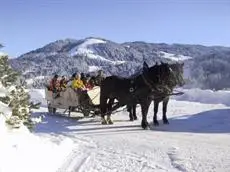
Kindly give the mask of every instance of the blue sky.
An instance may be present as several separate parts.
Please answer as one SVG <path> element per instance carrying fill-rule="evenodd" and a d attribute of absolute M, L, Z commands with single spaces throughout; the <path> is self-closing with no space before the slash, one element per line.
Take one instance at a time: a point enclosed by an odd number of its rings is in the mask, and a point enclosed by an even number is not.
<path fill-rule="evenodd" d="M 43 46 L 55 40 L 69 38 L 80 39 L 91 36 L 102 37 L 116 42 L 139 41 L 153 42 L 197 44 L 208 45 L 217 45 L 230 46 L 230 0 L 0 0 L 0 12 L 1 10 L 0 21 L 1 25 L 0 30 L 0 42 L 6 45 L 4 49 L 10 56 L 15 57 L 19 55 Z"/>

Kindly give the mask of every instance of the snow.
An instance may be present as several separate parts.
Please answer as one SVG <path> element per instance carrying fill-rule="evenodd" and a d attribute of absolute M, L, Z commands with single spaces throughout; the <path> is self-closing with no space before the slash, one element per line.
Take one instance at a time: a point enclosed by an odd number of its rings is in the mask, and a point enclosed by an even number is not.
<path fill-rule="evenodd" d="M 202 90 L 197 88 L 195 89 L 184 89 L 183 91 L 185 94 L 181 96 L 176 96 L 175 99 L 177 100 L 181 100 L 193 102 L 207 103 L 214 104 L 223 104 L 229 106 L 230 106 L 230 91 L 225 91 L 221 90 L 217 91 L 207 90 Z"/>
<path fill-rule="evenodd" d="M 1 82 L 0 83 L 0 97 L 5 97 L 5 94 L 7 93 L 7 89 L 6 91 L 5 86 L 4 88 Z"/>
<path fill-rule="evenodd" d="M 126 61 L 114 61 L 113 63 L 117 65 L 126 63 Z"/>
<path fill-rule="evenodd" d="M 180 55 L 177 55 L 165 52 L 161 51 L 160 50 L 160 55 L 161 57 L 175 61 L 183 61 L 188 60 L 193 58 L 189 56 Z"/>
<path fill-rule="evenodd" d="M 93 72 L 97 71 L 101 69 L 101 67 L 97 66 L 88 66 L 89 68 L 88 72 Z"/>
<path fill-rule="evenodd" d="M 119 65 L 120 64 L 125 63 L 125 61 L 115 61 L 109 60 L 101 56 L 94 53 L 93 50 L 89 49 L 88 46 L 95 44 L 104 44 L 107 42 L 105 41 L 100 39 L 90 38 L 88 39 L 87 39 L 81 44 L 74 48 L 70 51 L 70 56 L 81 55 L 86 56 L 88 58 L 93 59 L 97 59 L 103 61 L 107 61 L 105 62 L 111 63 L 115 65 Z"/>
<path fill-rule="evenodd" d="M 89 45 L 98 44 L 102 44 L 107 42 L 99 39 L 91 38 L 89 39 L 88 39 L 78 46 L 74 48 L 70 51 L 71 56 L 74 56 L 80 54 L 84 54 L 88 55 L 89 58 L 101 58 L 100 56 L 96 55 L 95 55 L 93 51 L 89 49 L 88 48 Z M 104 59 L 103 57 L 102 59 Z"/>
<path fill-rule="evenodd" d="M 58 54 L 57 52 L 40 52 L 38 53 L 33 53 L 31 56 L 31 53 L 25 55 L 25 57 L 29 57 L 38 58 L 39 57 L 40 58 L 44 58 L 48 56 L 54 56 Z"/>
<path fill-rule="evenodd" d="M 101 125 L 99 117 L 81 119 L 77 118 L 78 114 L 72 113 L 72 119 L 64 116 L 47 114 L 47 109 L 44 98 L 44 90 L 32 89 L 30 93 L 33 100 L 42 101 L 43 106 L 40 109 L 33 112 L 34 116 L 43 115 L 43 121 L 37 125 L 32 133 L 28 132 L 25 128 L 13 131 L 6 128 L 1 115 L 0 116 L 0 172 L 17 171 L 21 171 L 25 172 L 30 171 L 56 171 L 107 172 L 123 171 L 166 172 L 192 172 L 217 171 L 219 172 L 230 171 L 230 139 L 229 135 L 230 131 L 230 109 L 229 105 L 230 91 L 215 91 L 194 89 L 188 90 L 181 90 L 186 93 L 181 96 L 173 96 L 169 102 L 167 116 L 168 114 L 170 125 L 163 125 L 161 120 L 162 112 L 162 106 L 159 107 L 158 118 L 160 125 L 159 127 L 152 126 L 153 108 L 152 104 L 149 110 L 148 119 L 151 125 L 150 130 L 144 130 L 140 128 L 141 118 L 141 111 L 138 106 L 137 113 L 139 120 L 130 123 L 127 111 L 116 112 L 112 117 L 114 121 L 114 125 Z M 61 113 L 65 110 L 58 110 Z"/>
<path fill-rule="evenodd" d="M 31 97 L 31 100 L 35 103 L 39 103 L 40 101 L 41 105 L 42 106 L 46 107 L 47 103 L 47 101 L 45 99 L 45 94 L 44 90 L 40 89 L 31 89 L 29 90 L 28 90 Z"/>
<path fill-rule="evenodd" d="M 65 156 L 71 151 L 73 144 L 72 140 L 65 138 L 63 141 L 60 137 L 60 141 L 57 143 L 51 142 L 50 139 L 45 138 L 36 136 L 32 134 L 25 128 L 18 129 L 17 131 L 8 131 L 5 126 L 2 131 L 2 128 L 4 119 L 0 119 L 1 123 L 1 132 L 0 153 L 1 151 L 0 160 L 1 164 L 0 165 L 0 172 L 8 172 L 21 171 L 25 172 L 34 171 L 57 171 L 58 167 L 63 161 Z"/>
<path fill-rule="evenodd" d="M 28 79 L 26 79 L 26 82 L 28 85 L 33 84 L 34 81 L 37 80 L 45 79 L 47 76 L 36 76 L 36 77 Z"/>
<path fill-rule="evenodd" d="M 5 122 L 7 118 L 11 112 L 10 108 L 4 103 L 0 102 L 0 145 L 0 172 L 13 172 L 18 171 L 29 172 L 34 171 L 32 172 L 49 171 L 57 171 L 59 167 L 59 164 L 63 164 L 62 163 L 72 150 L 76 146 L 72 140 L 68 138 L 59 137 L 55 142 L 51 135 L 48 137 L 43 136 L 39 136 L 29 132 L 27 128 L 23 126 L 19 129 L 12 129 L 7 126 Z M 3 91 L 3 89 L 0 90 Z M 1 114 L 4 113 L 4 115 Z"/>

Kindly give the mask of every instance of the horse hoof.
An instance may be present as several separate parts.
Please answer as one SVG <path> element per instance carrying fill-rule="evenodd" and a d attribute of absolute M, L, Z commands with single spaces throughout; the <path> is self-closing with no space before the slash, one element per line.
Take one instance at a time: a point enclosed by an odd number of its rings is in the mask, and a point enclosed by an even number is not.
<path fill-rule="evenodd" d="M 151 128 L 148 126 L 142 127 L 144 130 L 149 130 Z"/>
<path fill-rule="evenodd" d="M 141 125 L 143 129 L 148 129 L 149 126 L 148 123 L 142 123 L 142 125 Z"/>
<path fill-rule="evenodd" d="M 154 126 L 159 126 L 159 122 L 158 121 L 154 121 Z"/>
<path fill-rule="evenodd" d="M 169 124 L 168 119 L 167 121 L 163 121 L 163 124 Z"/>
<path fill-rule="evenodd" d="M 130 121 L 134 121 L 134 119 L 130 119 Z"/>
<path fill-rule="evenodd" d="M 112 120 L 108 120 L 108 122 L 107 120 L 108 124 L 111 124 L 109 125 L 113 124 Z"/>
<path fill-rule="evenodd" d="M 138 118 L 136 117 L 134 117 L 134 120 L 138 120 Z"/>
<path fill-rule="evenodd" d="M 107 119 L 107 124 L 113 124 L 113 121 L 111 119 Z"/>
<path fill-rule="evenodd" d="M 148 125 L 144 128 L 142 129 L 147 130 L 151 129 L 150 128 L 150 126 Z"/>
<path fill-rule="evenodd" d="M 107 123 L 105 120 L 101 122 L 102 125 L 106 125 Z"/>

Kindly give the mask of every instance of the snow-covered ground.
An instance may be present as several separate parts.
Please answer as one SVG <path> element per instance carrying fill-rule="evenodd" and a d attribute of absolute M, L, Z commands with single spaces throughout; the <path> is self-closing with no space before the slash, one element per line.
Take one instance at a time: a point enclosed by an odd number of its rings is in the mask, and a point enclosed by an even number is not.
<path fill-rule="evenodd" d="M 45 135 L 39 136 L 30 132 L 24 125 L 19 129 L 13 129 L 6 125 L 5 121 L 8 119 L 11 113 L 11 109 L 4 103 L 0 102 L 0 172 L 13 172 L 17 171 L 24 172 L 34 171 L 38 172 L 43 171 L 57 171 L 59 166 L 65 159 L 65 158 L 76 146 L 72 139 L 61 136 L 54 141 L 50 133 L 47 138 Z M 0 85 L 0 97 L 3 97 L 7 95 L 7 90 Z M 40 94 L 36 94 L 35 97 Z M 52 163 L 49 162 L 52 160 Z"/>
<path fill-rule="evenodd" d="M 36 99 L 36 101 L 42 101 L 42 105 L 41 109 L 34 111 L 33 115 L 38 116 L 43 115 L 43 121 L 37 125 L 33 133 L 25 132 L 27 130 L 11 131 L 7 130 L 3 123 L 0 123 L 0 133 L 1 137 L 0 148 L 0 172 L 17 171 L 45 171 L 50 172 L 54 171 L 65 172 L 75 171 L 88 172 L 117 172 L 128 171 L 137 172 L 141 171 L 146 172 L 172 172 L 176 171 L 191 172 L 207 172 L 211 171 L 220 172 L 230 171 L 230 110 L 228 101 L 230 98 L 230 92 L 226 91 L 214 92 L 206 90 L 191 89 L 193 90 L 185 90 L 185 94 L 171 99 L 168 106 L 168 111 L 169 125 L 163 125 L 161 121 L 161 106 L 158 113 L 160 124 L 158 127 L 152 126 L 150 130 L 142 130 L 140 126 L 141 113 L 139 107 L 138 112 L 139 120 L 134 122 L 130 122 L 126 111 L 117 112 L 112 117 L 114 121 L 114 125 L 100 125 L 100 117 L 82 119 L 76 118 L 77 114 L 73 114 L 74 118 L 68 118 L 64 116 L 53 115 L 49 115 L 45 106 L 44 93 L 42 90 L 31 90 L 32 99 Z M 153 115 L 153 108 L 151 105 L 148 116 L 148 121 L 151 123 Z"/>

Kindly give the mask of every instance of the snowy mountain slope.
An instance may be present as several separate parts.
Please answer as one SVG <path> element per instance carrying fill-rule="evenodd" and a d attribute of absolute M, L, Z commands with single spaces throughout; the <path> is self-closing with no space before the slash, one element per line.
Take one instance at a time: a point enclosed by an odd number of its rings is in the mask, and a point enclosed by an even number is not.
<path fill-rule="evenodd" d="M 84 42 L 71 50 L 70 53 L 71 56 L 74 56 L 78 54 L 93 54 L 93 51 L 89 49 L 88 48 L 89 45 L 100 44 L 106 43 L 106 41 L 98 39 L 92 38 L 90 39 L 88 39 Z"/>
<path fill-rule="evenodd" d="M 14 68 L 22 73 L 25 78 L 35 80 L 32 84 L 33 87 L 40 88 L 44 85 L 43 80 L 33 79 L 40 76 L 50 76 L 57 72 L 60 75 L 66 75 L 70 76 L 75 72 L 92 72 L 90 66 L 95 66 L 95 68 L 104 70 L 107 75 L 117 75 L 127 77 L 132 75 L 142 67 L 143 61 L 146 61 L 149 65 L 153 65 L 156 62 L 162 61 L 171 62 L 184 61 L 186 65 L 186 78 L 189 77 L 189 85 L 196 87 L 207 89 L 221 89 L 230 87 L 230 75 L 228 75 L 230 63 L 229 59 L 230 52 L 230 48 L 226 47 L 207 47 L 199 45 L 167 44 L 159 44 L 140 42 L 133 42 L 120 44 L 100 38 L 89 37 L 81 40 L 68 39 L 55 41 L 43 47 L 25 54 L 15 59 L 11 59 L 11 64 Z M 215 60 L 210 60 L 214 57 L 215 55 Z M 224 71 L 220 69 L 225 69 Z"/>
<path fill-rule="evenodd" d="M 74 56 L 78 55 L 81 56 L 85 56 L 86 58 L 93 59 L 101 61 L 103 61 L 111 63 L 115 65 L 116 64 L 124 63 L 124 61 L 113 61 L 105 58 L 97 54 L 91 49 L 90 50 L 90 46 L 97 44 L 104 44 L 107 42 L 105 41 L 100 39 L 90 38 L 88 39 L 86 39 L 85 42 L 84 42 L 76 47 L 74 47 L 74 48 L 70 50 L 70 56 Z"/>
<path fill-rule="evenodd" d="M 88 72 L 89 71 L 90 72 L 94 72 L 100 70 L 101 68 L 97 66 L 88 66 L 89 68 Z"/>
<path fill-rule="evenodd" d="M 159 52 L 161 57 L 175 61 L 183 61 L 188 60 L 193 58 L 189 56 L 180 55 L 176 55 L 174 54 L 161 51 Z"/>

